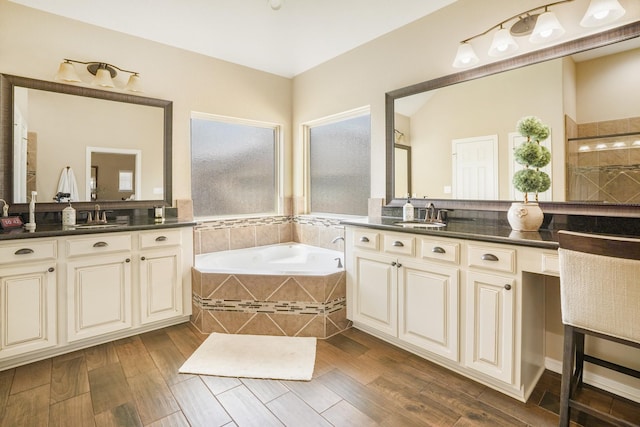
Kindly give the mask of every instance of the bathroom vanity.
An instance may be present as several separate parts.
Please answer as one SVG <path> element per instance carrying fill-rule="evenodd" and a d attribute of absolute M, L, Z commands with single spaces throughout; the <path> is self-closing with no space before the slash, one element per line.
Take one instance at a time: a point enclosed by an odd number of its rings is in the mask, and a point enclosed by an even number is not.
<path fill-rule="evenodd" d="M 4 231 L 0 235 L 0 370 L 170 325 L 188 321 L 191 313 L 191 268 L 193 261 L 193 223 L 170 220 L 157 224 L 152 218 L 134 224 L 118 225 L 108 228 L 93 228 L 63 229 L 61 225 L 39 225 L 33 234 L 22 230 Z"/>
<path fill-rule="evenodd" d="M 559 276 L 557 246 L 552 232 L 513 234 L 509 227 L 468 223 L 452 223 L 443 228 L 407 228 L 397 225 L 393 219 L 342 221 L 346 225 L 347 315 L 356 327 L 522 401 L 526 401 L 545 368 L 544 333 L 544 276 Z"/>

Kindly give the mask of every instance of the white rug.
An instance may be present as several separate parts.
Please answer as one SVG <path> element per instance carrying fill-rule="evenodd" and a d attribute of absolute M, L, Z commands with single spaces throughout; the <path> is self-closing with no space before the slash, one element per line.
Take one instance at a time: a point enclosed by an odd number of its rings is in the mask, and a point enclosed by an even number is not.
<path fill-rule="evenodd" d="M 211 375 L 216 376 L 309 381 L 312 377 L 315 363 L 316 349 L 316 337 L 297 337 L 231 334 L 212 333 L 186 361 L 179 370 L 180 373 Z"/>

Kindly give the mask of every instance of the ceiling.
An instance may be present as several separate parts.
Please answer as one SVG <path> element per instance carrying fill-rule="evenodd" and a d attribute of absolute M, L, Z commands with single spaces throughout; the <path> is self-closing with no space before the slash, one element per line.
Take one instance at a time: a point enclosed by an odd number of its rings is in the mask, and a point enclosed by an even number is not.
<path fill-rule="evenodd" d="M 113 0 L 106 2 L 79 0 L 10 0 L 15 3 L 102 27 L 286 77 L 292 77 L 376 38 L 414 21 L 456 1 L 452 0 L 282 0 L 283 6 L 278 10 L 272 10 L 268 0 Z"/>

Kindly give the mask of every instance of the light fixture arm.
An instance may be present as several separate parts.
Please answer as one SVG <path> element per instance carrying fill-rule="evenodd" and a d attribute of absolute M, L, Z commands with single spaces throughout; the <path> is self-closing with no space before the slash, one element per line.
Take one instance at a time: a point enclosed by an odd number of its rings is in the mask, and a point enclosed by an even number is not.
<path fill-rule="evenodd" d="M 491 27 L 484 32 L 480 33 L 461 41 L 460 43 L 467 43 L 472 40 L 479 37 L 483 36 L 496 29 L 503 27 L 507 23 L 512 20 L 516 18 L 522 18 L 523 15 L 528 15 L 532 12 L 538 11 L 543 9 L 547 12 L 548 7 L 554 6 L 560 4 L 570 2 L 575 0 L 561 0 L 544 5 L 525 11 L 519 13 L 510 17 Z"/>
<path fill-rule="evenodd" d="M 67 58 L 64 58 L 64 61 L 70 63 L 76 63 L 86 65 L 88 70 L 91 74 L 95 75 L 97 69 L 108 69 L 114 78 L 113 69 L 135 75 L 139 75 L 139 73 L 135 71 L 130 71 L 108 63 L 95 61 L 90 61 L 86 62 Z"/>

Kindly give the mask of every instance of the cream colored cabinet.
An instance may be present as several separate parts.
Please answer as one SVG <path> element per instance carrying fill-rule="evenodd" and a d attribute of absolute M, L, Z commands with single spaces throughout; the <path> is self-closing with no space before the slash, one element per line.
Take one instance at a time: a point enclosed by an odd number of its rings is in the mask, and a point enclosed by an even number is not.
<path fill-rule="evenodd" d="M 71 342 L 125 329 L 132 328 L 131 234 L 120 234 L 106 235 L 102 234 L 84 238 L 70 238 L 66 241 L 67 255 L 70 260 L 67 263 L 67 340 Z"/>
<path fill-rule="evenodd" d="M 353 320 L 390 335 L 397 336 L 397 262 L 394 257 L 372 253 L 355 252 L 353 256 L 352 272 L 353 276 L 353 297 L 352 306 Z"/>
<path fill-rule="evenodd" d="M 140 303 L 141 323 L 144 324 L 177 316 L 183 314 L 183 303 L 181 241 L 181 235 L 180 230 L 161 230 L 163 231 L 145 232 L 139 234 L 140 244 L 139 265 Z"/>
<path fill-rule="evenodd" d="M 56 302 L 57 288 L 56 272 L 57 242 L 53 239 L 13 241 L 0 245 L 0 359 L 11 357 L 56 346 L 58 341 L 57 332 L 57 306 Z"/>
<path fill-rule="evenodd" d="M 0 370 L 154 329 L 188 321 L 191 313 L 191 271 L 193 260 L 193 232 L 191 227 L 163 228 L 139 231 L 98 233 L 50 238 L 35 238 L 0 241 Z"/>
<path fill-rule="evenodd" d="M 403 260 L 399 271 L 399 324 L 398 337 L 404 341 L 451 360 L 459 361 L 458 343 L 459 269 L 454 267 L 413 261 Z"/>
<path fill-rule="evenodd" d="M 353 234 L 347 233 L 348 238 L 358 250 L 354 251 L 351 261 L 353 267 L 348 269 L 352 274 L 353 322 L 400 339 L 406 342 L 449 359 L 457 361 L 459 357 L 458 344 L 459 268 L 448 265 L 440 265 L 436 262 L 427 262 L 415 259 L 416 240 L 412 235 L 386 234 L 379 237 L 376 233 L 358 230 Z M 446 254 L 445 258 L 452 256 L 457 260 L 455 249 Z M 377 241 L 383 242 L 379 251 Z"/>
<path fill-rule="evenodd" d="M 465 366 L 510 384 L 514 383 L 514 366 L 517 353 L 515 348 L 514 337 L 516 281 L 513 275 L 516 271 L 516 250 L 496 246 L 470 243 L 467 249 L 469 269 L 466 276 L 466 349 Z"/>
<path fill-rule="evenodd" d="M 526 400 L 544 369 L 544 287 L 540 275 L 554 269 L 554 252 L 540 249 L 419 234 L 346 227 L 347 289 L 347 314 L 355 326 L 520 400 Z"/>
<path fill-rule="evenodd" d="M 466 352 L 465 363 L 468 367 L 510 384 L 514 382 L 513 373 L 514 359 L 516 354 L 514 343 L 514 312 L 515 280 L 511 278 L 470 271 L 467 275 L 466 292 Z"/>

